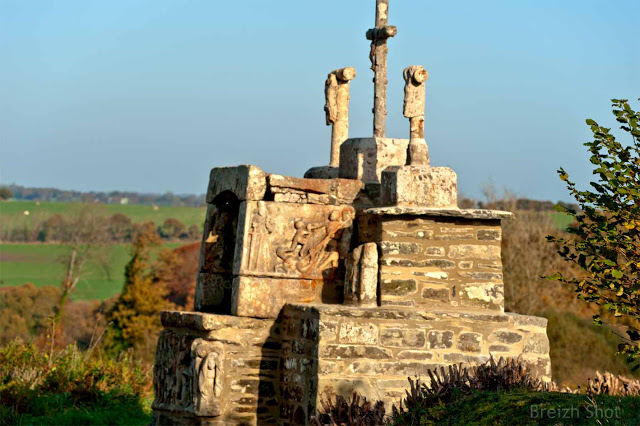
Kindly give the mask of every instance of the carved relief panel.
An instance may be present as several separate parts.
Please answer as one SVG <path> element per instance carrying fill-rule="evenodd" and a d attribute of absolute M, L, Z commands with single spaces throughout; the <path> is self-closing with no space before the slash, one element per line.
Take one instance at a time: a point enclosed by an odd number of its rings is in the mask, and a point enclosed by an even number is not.
<path fill-rule="evenodd" d="M 330 277 L 342 264 L 349 248 L 354 210 L 351 206 L 334 206 L 257 201 L 247 202 L 246 209 L 242 209 L 240 221 L 244 224 L 244 231 L 237 249 L 234 273 L 238 275 L 259 275 L 268 277 L 318 279 Z"/>
<path fill-rule="evenodd" d="M 154 381 L 155 399 L 153 405 L 154 409 L 192 413 L 201 416 L 219 416 L 222 412 L 221 398 L 224 388 L 224 348 L 221 342 L 212 342 L 190 336 L 181 336 L 169 330 L 164 330 L 158 342 L 154 370 Z"/>

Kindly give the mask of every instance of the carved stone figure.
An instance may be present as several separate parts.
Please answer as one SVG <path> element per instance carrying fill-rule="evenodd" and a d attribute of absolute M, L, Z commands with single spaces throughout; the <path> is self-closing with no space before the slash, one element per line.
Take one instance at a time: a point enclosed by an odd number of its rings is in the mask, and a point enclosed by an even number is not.
<path fill-rule="evenodd" d="M 313 270 L 321 270 L 331 263 L 338 261 L 337 242 L 343 230 L 351 226 L 352 222 L 351 212 L 348 208 L 341 211 L 335 210 L 329 214 L 328 221 L 319 223 L 306 223 L 298 219 L 293 223 L 296 230 L 290 245 L 278 247 L 275 254 L 283 261 L 282 267 L 286 270 L 294 269 L 303 274 L 307 273 Z"/>
<path fill-rule="evenodd" d="M 223 374 L 223 365 L 224 353 L 222 345 L 218 342 L 207 342 L 199 339 L 194 342 L 195 348 L 194 350 L 195 358 L 194 370 L 196 378 L 194 389 L 194 412 L 200 415 L 205 415 L 216 416 L 220 414 L 220 398 L 222 394 L 224 377 Z"/>
<path fill-rule="evenodd" d="M 406 68 L 403 73 L 405 84 L 404 104 L 403 111 L 405 117 L 409 118 L 410 122 L 410 142 L 407 155 L 407 165 L 429 165 L 428 149 L 424 139 L 425 99 L 425 83 L 428 77 L 427 71 L 421 66 L 414 65 Z"/>
<path fill-rule="evenodd" d="M 339 167 L 340 146 L 348 137 L 348 124 L 349 82 L 356 77 L 356 70 L 352 67 L 343 68 L 335 70 L 328 74 L 325 84 L 325 94 L 326 102 L 324 107 L 326 115 L 326 125 L 332 125 L 332 140 L 331 149 L 330 166 Z"/>

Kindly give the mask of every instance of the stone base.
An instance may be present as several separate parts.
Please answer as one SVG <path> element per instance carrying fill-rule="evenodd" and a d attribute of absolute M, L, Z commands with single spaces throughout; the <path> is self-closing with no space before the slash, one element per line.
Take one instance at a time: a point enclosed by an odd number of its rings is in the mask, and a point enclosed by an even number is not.
<path fill-rule="evenodd" d="M 403 396 L 408 384 L 407 377 L 419 375 L 424 381 L 427 369 L 459 363 L 474 364 L 486 361 L 489 356 L 522 357 L 536 377 L 550 381 L 549 343 L 546 334 L 546 319 L 519 315 L 466 310 L 427 312 L 413 310 L 317 305 L 299 305 L 287 304 L 277 319 L 257 319 L 191 312 L 164 312 L 161 319 L 165 328 L 159 339 L 154 375 L 156 398 L 153 404 L 155 424 L 306 424 L 321 406 L 319 401 L 337 394 L 348 396 L 355 390 L 369 398 L 384 400 L 387 410 Z M 215 367 L 205 371 L 204 366 L 211 366 L 210 358 L 215 360 Z M 215 416 L 209 407 L 215 408 Z"/>
<path fill-rule="evenodd" d="M 381 201 L 383 205 L 396 205 L 430 207 L 447 208 L 457 208 L 457 177 L 454 171 L 449 168 L 443 167 L 415 166 L 394 166 L 383 169 L 381 181 Z"/>
<path fill-rule="evenodd" d="M 288 324 L 283 335 L 281 361 L 281 421 L 296 421 L 291 417 L 301 410 L 311 417 L 321 405 L 320 400 L 339 394 L 349 398 L 354 390 L 372 400 L 383 400 L 388 411 L 404 397 L 408 384 L 407 377 L 417 376 L 428 381 L 427 369 L 460 363 L 471 365 L 486 362 L 491 354 L 495 357 L 521 357 L 535 376 L 545 381 L 551 381 L 549 344 L 546 332 L 547 320 L 543 318 L 501 313 L 494 314 L 477 311 L 460 311 L 421 312 L 406 310 L 373 308 L 333 307 L 318 305 L 286 305 L 282 322 Z"/>
<path fill-rule="evenodd" d="M 406 164 L 407 160 L 407 149 L 409 145 L 409 139 L 376 138 L 370 137 L 368 138 L 354 138 L 346 140 L 341 146 L 340 155 L 340 169 L 339 174 L 341 178 L 361 180 L 366 183 L 380 183 L 381 179 L 382 171 L 389 166 L 402 166 Z"/>

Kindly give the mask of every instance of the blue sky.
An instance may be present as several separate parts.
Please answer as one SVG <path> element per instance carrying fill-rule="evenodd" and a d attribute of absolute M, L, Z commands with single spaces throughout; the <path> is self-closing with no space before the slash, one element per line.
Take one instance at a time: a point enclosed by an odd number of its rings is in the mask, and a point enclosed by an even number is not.
<path fill-rule="evenodd" d="M 310 167 L 329 163 L 330 129 L 324 124 L 324 81 L 329 70 L 354 65 L 358 74 L 351 87 L 350 136 L 372 135 L 372 75 L 364 32 L 373 25 L 375 0 L 276 1 L 161 0 L 93 1 L 0 0 L 0 174 L 1 182 L 82 190 L 129 190 L 151 192 L 204 193 L 211 167 L 253 163 L 272 173 L 300 176 Z M 428 1 L 390 0 L 390 24 L 398 26 L 398 35 L 389 42 L 388 137 L 408 137 L 409 124 L 402 114 L 402 68 L 415 63 L 426 67 L 430 75 L 427 85 L 426 135 L 433 165 L 452 167 L 458 174 L 459 188 L 465 195 L 478 196 L 487 182 L 534 199 L 568 200 L 566 190 L 554 172 L 561 165 L 583 186 L 592 176 L 583 144 L 590 136 L 584 120 L 589 117 L 613 126 L 609 98 L 640 98 L 640 41 L 637 28 L 640 4 L 637 0 L 601 1 Z"/>

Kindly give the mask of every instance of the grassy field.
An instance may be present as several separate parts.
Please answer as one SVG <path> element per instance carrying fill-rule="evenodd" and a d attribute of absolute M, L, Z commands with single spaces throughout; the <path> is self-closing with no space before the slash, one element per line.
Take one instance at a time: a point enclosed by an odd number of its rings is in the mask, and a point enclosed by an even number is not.
<path fill-rule="evenodd" d="M 69 248 L 65 245 L 51 244 L 36 244 L 0 244 L 0 286 L 12 286 L 30 282 L 39 287 L 48 285 L 59 286 L 66 269 L 60 260 L 67 252 Z M 109 263 L 106 269 L 94 264 L 88 265 L 83 279 L 79 282 L 76 290 L 72 298 L 78 300 L 85 300 L 96 299 L 101 300 L 115 296 L 122 291 L 124 268 L 130 257 L 130 246 L 125 244 L 115 244 L 104 248 L 109 251 Z M 181 245 L 183 243 L 166 243 L 166 247 L 173 248 Z"/>
<path fill-rule="evenodd" d="M 168 218 L 172 217 L 178 219 L 188 227 L 192 225 L 203 226 L 206 207 L 158 207 L 156 211 L 153 206 L 139 205 L 123 205 L 110 204 L 97 206 L 104 211 L 104 215 L 110 216 L 116 213 L 120 213 L 129 216 L 134 223 L 152 221 L 158 225 Z M 1 201 L 0 206 L 0 222 L 6 224 L 10 222 L 23 224 L 37 223 L 55 214 L 65 215 L 83 206 L 83 203 L 67 203 L 24 201 Z M 25 210 L 29 212 L 28 216 L 24 215 Z"/>
<path fill-rule="evenodd" d="M 558 228 L 562 230 L 566 229 L 568 225 L 572 222 L 573 218 L 573 217 L 567 214 L 559 212 L 553 212 L 549 214 L 551 214 L 555 223 Z"/>

